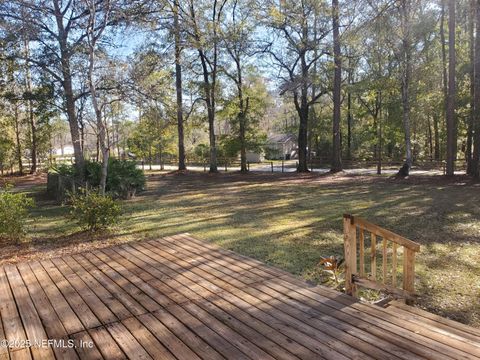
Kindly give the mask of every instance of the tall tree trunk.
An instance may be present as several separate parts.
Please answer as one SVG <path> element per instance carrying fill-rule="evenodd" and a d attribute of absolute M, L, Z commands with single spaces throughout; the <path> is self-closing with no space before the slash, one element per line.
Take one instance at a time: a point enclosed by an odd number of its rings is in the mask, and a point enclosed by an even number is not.
<path fill-rule="evenodd" d="M 332 0 L 332 12 L 333 34 L 334 63 L 335 65 L 334 73 L 333 96 L 333 150 L 332 157 L 331 172 L 337 172 L 342 171 L 341 150 L 341 137 L 340 132 L 341 110 L 341 78 L 342 66 L 341 53 L 339 29 L 339 7 L 338 0 Z"/>
<path fill-rule="evenodd" d="M 210 88 L 209 86 L 210 108 L 209 120 L 210 138 L 210 142 L 211 146 L 210 153 L 211 162 L 210 167 L 210 172 L 217 172 L 217 154 L 216 141 L 215 137 L 214 128 L 216 109 L 216 86 L 217 82 L 218 48 L 218 39 L 217 34 L 218 28 L 217 28 L 220 15 L 219 13 L 217 19 L 217 0 L 214 0 L 213 11 L 212 15 L 213 27 L 213 60 L 211 63 L 212 69 L 211 77 L 212 79 Z"/>
<path fill-rule="evenodd" d="M 176 91 L 177 113 L 178 146 L 178 170 L 186 170 L 185 156 L 184 133 L 183 104 L 182 95 L 183 95 L 182 80 L 181 53 L 179 15 L 178 17 L 179 7 L 178 0 L 173 0 L 174 20 L 175 44 L 175 79 Z"/>
<path fill-rule="evenodd" d="M 347 96 L 347 157 L 350 161 L 351 160 L 352 154 L 352 123 L 353 119 L 352 112 L 352 98 L 350 89 L 348 89 Z M 352 71 L 349 67 L 348 76 L 348 84 L 351 85 L 352 81 Z"/>
<path fill-rule="evenodd" d="M 149 150 L 149 169 L 151 172 L 152 168 L 152 160 L 153 158 L 152 153 L 152 149 L 150 145 L 148 152 Z"/>
<path fill-rule="evenodd" d="M 456 80 L 455 71 L 456 64 L 455 43 L 455 28 L 456 24 L 455 17 L 455 4 L 456 0 L 449 0 L 448 4 L 449 16 L 449 63 L 448 86 L 447 113 L 447 136 L 446 175 L 449 176 L 454 175 L 456 152 L 456 126 L 455 103 L 456 89 L 455 78 Z"/>
<path fill-rule="evenodd" d="M 89 74 L 89 80 L 90 90 L 92 98 L 92 104 L 94 109 L 96 120 L 97 131 L 98 131 L 97 137 L 97 141 L 98 147 L 101 152 L 102 156 L 102 161 L 100 181 L 100 193 L 105 196 L 106 188 L 106 183 L 108 167 L 109 155 L 109 148 L 106 142 L 106 131 L 99 104 L 98 103 L 95 84 L 94 83 L 93 75 L 94 65 L 94 49 L 91 49 L 90 57 Z"/>
<path fill-rule="evenodd" d="M 480 0 L 475 0 L 476 33 L 475 39 L 474 70 L 474 125 L 473 123 L 474 131 L 474 148 L 472 156 L 472 166 L 473 174 L 476 178 L 480 178 Z"/>
<path fill-rule="evenodd" d="M 441 5 L 441 9 L 440 32 L 441 45 L 442 59 L 442 80 L 444 100 L 444 105 L 443 109 L 445 120 L 446 118 L 447 109 L 448 89 L 448 77 L 447 64 L 446 45 L 445 32 L 444 28 L 445 20 L 445 1 L 447 0 L 442 0 Z"/>
<path fill-rule="evenodd" d="M 98 141 L 102 155 L 102 163 L 100 181 L 100 191 L 101 195 L 105 195 L 110 148 L 107 138 L 107 130 L 98 101 L 94 76 L 96 44 L 106 26 L 106 22 L 108 17 L 108 12 L 105 16 L 105 23 L 101 24 L 96 23 L 96 7 L 94 0 L 92 0 L 90 6 L 89 29 L 88 31 L 89 35 L 89 60 L 88 79 L 92 104 L 93 105 L 96 121 Z M 107 11 L 108 11 L 109 4 L 107 1 Z M 98 34 L 97 31 L 97 27 L 99 27 Z"/>
<path fill-rule="evenodd" d="M 72 80 L 69 69 L 64 71 L 68 78 L 64 81 L 64 89 L 66 101 L 66 111 L 70 129 L 70 133 L 73 147 L 74 151 L 75 165 L 77 171 L 78 180 L 83 181 L 84 177 L 84 158 L 81 143 L 79 128 L 76 116 L 75 106 L 75 102 L 72 84 Z"/>
<path fill-rule="evenodd" d="M 205 99 L 207 107 L 207 112 L 209 127 L 209 133 L 210 155 L 210 172 L 214 173 L 218 172 L 217 159 L 216 139 L 215 132 L 215 111 L 214 104 L 213 100 L 211 96 L 212 94 L 211 86 L 209 79 L 209 74 L 205 58 L 201 54 L 201 59 L 204 79 Z"/>
<path fill-rule="evenodd" d="M 305 51 L 300 54 L 300 59 L 302 75 L 302 84 L 300 94 L 300 99 L 298 99 L 298 93 L 294 92 L 294 100 L 298 115 L 299 115 L 298 146 L 298 163 L 297 172 L 309 172 L 308 165 L 308 156 L 307 152 L 308 142 L 308 127 L 309 115 L 308 92 L 308 69 Z M 307 30 L 304 27 L 304 32 Z"/>
<path fill-rule="evenodd" d="M 34 101 L 30 100 L 28 102 L 28 106 L 29 122 L 31 134 L 31 143 L 32 141 L 31 150 L 31 158 L 32 162 L 31 166 L 30 173 L 33 174 L 37 172 L 37 132 L 35 117 L 33 107 L 33 102 Z"/>
<path fill-rule="evenodd" d="M 248 170 L 247 164 L 246 149 L 246 113 L 245 115 L 243 111 L 239 114 L 239 126 L 240 148 L 240 156 L 241 164 L 240 171 L 243 172 L 247 172 Z"/>
<path fill-rule="evenodd" d="M 437 161 L 441 160 L 440 159 L 440 143 L 439 124 L 439 119 L 437 115 L 433 115 L 434 138 L 434 159 Z"/>
<path fill-rule="evenodd" d="M 84 124 L 80 121 L 79 120 L 79 124 L 80 140 L 80 145 L 83 153 L 84 146 L 85 142 L 85 128 Z"/>
<path fill-rule="evenodd" d="M 403 0 L 401 8 L 401 16 L 403 35 L 402 43 L 403 49 L 403 69 L 401 89 L 402 97 L 402 116 L 404 128 L 405 148 L 405 153 L 406 157 L 404 166 L 399 170 L 399 175 L 408 176 L 411 167 L 413 162 L 411 145 L 410 124 L 410 91 L 409 93 L 412 69 L 412 62 L 411 57 L 412 51 L 411 46 L 410 10 L 410 0 Z"/>
<path fill-rule="evenodd" d="M 213 16 L 215 36 L 214 53 L 214 58 L 212 62 L 208 60 L 204 51 L 201 37 L 197 22 L 195 9 L 193 1 L 190 1 L 190 16 L 193 23 L 194 33 L 197 49 L 201 64 L 203 79 L 203 86 L 209 126 L 209 143 L 210 165 L 210 172 L 214 173 L 218 172 L 215 128 L 215 92 L 217 64 L 217 55 L 216 22 L 216 11 L 217 1 L 214 0 L 214 7 Z M 213 67 L 212 72 L 209 71 L 209 66 Z M 210 83 L 210 76 L 212 77 L 212 81 Z"/>
<path fill-rule="evenodd" d="M 298 163 L 297 172 L 309 172 L 307 159 L 308 157 L 307 151 L 308 139 L 308 117 L 309 112 L 308 105 L 306 105 L 306 99 L 303 99 L 305 97 L 301 95 L 300 103 L 301 101 L 301 106 L 297 111 L 299 115 L 299 120 L 298 147 Z"/>
<path fill-rule="evenodd" d="M 315 109 L 312 105 L 312 107 L 309 111 L 309 117 L 307 137 L 307 150 L 308 148 L 307 155 L 307 162 L 311 162 L 313 158 L 312 148 L 313 142 L 313 130 L 316 114 Z M 313 93 L 313 88 L 312 91 Z"/>
<path fill-rule="evenodd" d="M 469 49 L 470 67 L 469 71 L 470 87 L 470 112 L 468 116 L 467 136 L 466 151 L 467 170 L 467 174 L 472 175 L 473 173 L 472 151 L 473 141 L 474 108 L 475 107 L 474 98 L 474 47 L 475 35 L 474 37 L 475 25 L 475 0 L 470 0 L 468 19 L 469 18 L 468 24 L 469 38 Z"/>
<path fill-rule="evenodd" d="M 441 10 L 440 33 L 441 44 L 442 62 L 442 74 L 443 96 L 443 105 L 442 110 L 443 120 L 441 123 L 437 122 L 437 128 L 436 137 L 438 133 L 436 147 L 438 143 L 438 151 L 436 159 L 439 160 L 443 158 L 440 152 L 440 139 L 439 135 L 440 131 L 438 125 L 440 124 L 443 130 L 446 122 L 447 114 L 448 92 L 448 81 L 447 58 L 446 46 L 445 29 L 445 16 L 446 0 L 441 0 Z"/>
<path fill-rule="evenodd" d="M 427 136 L 429 153 L 430 161 L 434 160 L 433 159 L 434 151 L 433 143 L 433 139 L 431 125 L 430 116 L 427 116 Z"/>
<path fill-rule="evenodd" d="M 59 0 L 53 0 L 55 11 L 55 18 L 58 31 L 58 38 L 60 50 L 61 66 L 61 70 L 63 78 L 62 85 L 64 91 L 65 103 L 65 109 L 70 128 L 71 139 L 73 147 L 78 180 L 83 182 L 84 178 L 84 158 L 80 140 L 79 128 L 76 115 L 75 106 L 75 98 L 73 90 L 71 69 L 70 65 L 71 51 L 69 48 L 67 39 L 68 35 L 63 24 L 64 17 L 60 5 Z"/>
<path fill-rule="evenodd" d="M 312 107 L 309 111 L 308 134 L 307 133 L 308 141 L 307 139 L 308 145 L 308 156 L 307 161 L 311 163 L 312 161 L 312 145 L 314 132 L 313 129 L 317 122 L 317 116 L 315 106 L 313 103 Z M 313 33 L 314 39 L 317 38 L 318 32 L 318 17 L 316 12 L 314 12 Z M 314 80 L 311 85 L 311 96 L 313 100 L 317 94 L 317 86 Z M 317 62 L 315 61 L 313 65 L 313 79 L 317 78 L 318 71 Z M 319 48 L 315 47 L 313 55 L 316 59 L 318 56 L 318 52 Z"/>
<path fill-rule="evenodd" d="M 378 114 L 375 121 L 377 124 L 377 144 L 378 142 L 377 151 L 377 174 L 381 176 L 382 170 L 382 157 L 383 139 L 383 135 L 382 112 L 382 93 L 378 91 L 377 96 L 376 107 L 376 111 Z"/>
<path fill-rule="evenodd" d="M 31 135 L 31 155 L 32 163 L 30 173 L 36 173 L 37 169 L 37 131 L 34 111 L 33 107 L 32 90 L 32 86 L 30 69 L 28 64 L 26 64 L 25 69 L 25 86 L 26 92 L 30 95 L 27 101 L 28 115 L 29 123 Z M 24 45 L 25 57 L 29 59 L 29 45 L 27 40 L 24 40 Z"/>
<path fill-rule="evenodd" d="M 236 58 L 237 70 L 237 86 L 239 105 L 239 112 L 238 116 L 239 124 L 240 154 L 241 162 L 241 172 L 247 172 L 248 170 L 247 166 L 246 149 L 246 141 L 247 115 L 249 104 L 249 99 L 244 100 L 243 89 L 243 81 L 242 70 L 240 62 L 240 59 Z"/>
<path fill-rule="evenodd" d="M 14 109 L 14 126 L 15 130 L 16 148 L 16 152 L 17 160 L 19 168 L 19 174 L 23 176 L 22 150 L 20 136 L 20 122 L 19 115 L 18 106 L 15 102 Z"/>

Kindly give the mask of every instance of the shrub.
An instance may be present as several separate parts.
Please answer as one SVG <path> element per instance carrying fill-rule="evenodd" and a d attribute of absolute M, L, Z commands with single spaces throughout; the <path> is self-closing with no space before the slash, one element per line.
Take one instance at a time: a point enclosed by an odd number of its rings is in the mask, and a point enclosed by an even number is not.
<path fill-rule="evenodd" d="M 318 265 L 323 266 L 323 270 L 328 276 L 325 283 L 331 284 L 334 288 L 340 289 L 345 280 L 345 263 L 343 258 L 335 256 L 332 256 L 325 258 L 322 258 Z"/>
<path fill-rule="evenodd" d="M 85 162 L 85 179 L 88 183 L 89 188 L 90 187 L 98 187 L 100 183 L 101 173 L 101 163 L 87 160 Z"/>
<path fill-rule="evenodd" d="M 144 172 L 137 168 L 135 162 L 126 160 L 111 159 L 109 161 L 107 176 L 106 191 L 116 198 L 129 198 L 133 196 L 139 191 L 143 190 L 146 182 Z M 85 161 L 85 179 L 89 188 L 96 188 L 100 186 L 101 168 L 101 164 L 93 161 Z M 75 174 L 75 169 L 73 165 L 62 164 L 51 171 L 66 176 L 73 177 Z"/>
<path fill-rule="evenodd" d="M 6 185 L 0 192 L 0 237 L 12 241 L 19 241 L 25 234 L 25 225 L 28 214 L 28 208 L 34 207 L 34 201 L 25 194 L 23 193 L 15 193 L 11 191 L 12 186 Z"/>
<path fill-rule="evenodd" d="M 137 168 L 135 162 L 115 159 L 110 159 L 107 177 L 107 182 L 106 186 L 108 191 L 115 197 L 125 198 L 129 198 L 135 195 L 137 191 L 140 191 L 144 189 L 146 180 L 143 171 Z"/>
<path fill-rule="evenodd" d="M 118 222 L 121 212 L 121 208 L 119 204 L 109 196 L 104 196 L 94 192 L 75 194 L 70 197 L 72 206 L 71 217 L 76 220 L 77 220 L 81 227 L 91 231 L 95 231 L 105 229 Z"/>
<path fill-rule="evenodd" d="M 199 144 L 195 147 L 194 151 L 195 155 L 199 158 L 203 160 L 204 160 L 208 159 L 209 155 L 209 146 L 205 144 Z"/>
<path fill-rule="evenodd" d="M 69 164 L 65 163 L 59 163 L 61 164 L 53 165 L 49 170 L 50 173 L 55 173 L 64 176 L 74 176 L 75 174 L 75 169 L 74 165 Z"/>

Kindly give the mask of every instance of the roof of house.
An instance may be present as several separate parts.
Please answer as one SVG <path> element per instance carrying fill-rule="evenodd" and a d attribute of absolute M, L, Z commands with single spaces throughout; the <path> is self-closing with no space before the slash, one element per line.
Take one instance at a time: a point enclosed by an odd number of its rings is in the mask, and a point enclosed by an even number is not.
<path fill-rule="evenodd" d="M 267 141 L 271 143 L 285 143 L 289 141 L 296 141 L 296 139 L 294 135 L 290 134 L 277 134 L 268 137 Z"/>

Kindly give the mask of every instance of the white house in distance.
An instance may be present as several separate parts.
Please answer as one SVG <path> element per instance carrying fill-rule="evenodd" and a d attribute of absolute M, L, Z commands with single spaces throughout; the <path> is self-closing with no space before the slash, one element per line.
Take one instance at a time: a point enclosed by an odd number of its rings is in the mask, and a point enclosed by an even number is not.
<path fill-rule="evenodd" d="M 67 145 L 65 146 L 53 149 L 53 155 L 62 156 L 73 156 L 74 154 L 74 150 L 72 145 Z"/>
<path fill-rule="evenodd" d="M 246 153 L 246 158 L 247 162 L 254 163 L 259 163 L 265 160 L 265 155 L 263 152 L 263 150 L 261 153 L 247 150 Z"/>
<path fill-rule="evenodd" d="M 267 154 L 270 159 L 286 159 L 284 160 L 296 159 L 298 156 L 298 149 L 297 140 L 295 136 L 291 134 L 276 134 L 268 137 L 267 142 Z"/>

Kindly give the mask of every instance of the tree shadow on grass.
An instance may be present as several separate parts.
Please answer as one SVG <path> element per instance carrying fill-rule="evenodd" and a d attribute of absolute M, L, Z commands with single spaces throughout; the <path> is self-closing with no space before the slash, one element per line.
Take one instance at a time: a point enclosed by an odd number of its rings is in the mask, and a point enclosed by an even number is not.
<path fill-rule="evenodd" d="M 427 177 L 395 181 L 382 177 L 282 174 L 223 174 L 219 175 L 189 174 L 185 176 L 149 176 L 147 191 L 131 201 L 124 202 L 125 218 L 112 240 L 154 238 L 186 232 L 217 244 L 308 278 L 315 270 L 320 257 L 343 253 L 342 213 L 354 213 L 423 245 L 416 262 L 425 270 L 417 272 L 420 281 L 419 292 L 428 292 L 429 286 L 440 286 L 444 280 L 428 277 L 429 272 L 438 276 L 446 272 L 455 272 L 451 257 L 432 254 L 433 246 L 455 246 L 461 244 L 471 244 L 474 253 L 479 242 L 480 216 L 478 184 L 463 178 L 451 179 Z M 45 224 L 38 231 L 38 237 L 56 239 L 58 234 L 70 234 L 75 227 L 64 222 L 65 208 L 50 205 L 33 213 Z M 441 298 L 455 300 L 454 294 L 440 290 L 426 299 L 422 306 L 432 303 L 438 304 L 438 312 L 452 307 L 441 304 Z M 478 266 L 467 269 L 472 281 L 480 279 Z M 467 295 L 473 297 L 474 289 L 467 288 Z M 452 288 L 457 289 L 464 285 L 452 283 Z M 74 244 L 80 247 L 81 241 Z"/>

